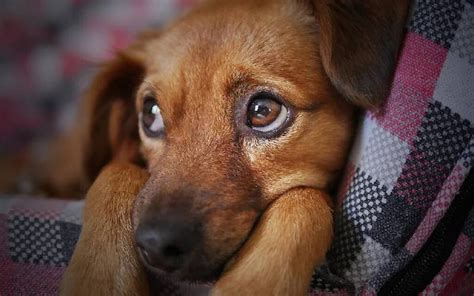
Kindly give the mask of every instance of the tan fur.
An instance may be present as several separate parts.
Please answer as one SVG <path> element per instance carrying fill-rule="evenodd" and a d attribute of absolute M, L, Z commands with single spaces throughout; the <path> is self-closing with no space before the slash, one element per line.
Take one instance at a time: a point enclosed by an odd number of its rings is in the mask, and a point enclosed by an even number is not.
<path fill-rule="evenodd" d="M 327 250 L 332 239 L 332 212 L 326 201 L 325 193 L 317 190 L 306 188 L 296 188 L 282 195 L 264 214 L 252 235 L 234 259 L 234 263 L 224 274 L 217 283 L 213 290 L 211 295 L 305 295 L 308 291 L 311 278 L 315 266 L 323 262 Z"/>
<path fill-rule="evenodd" d="M 101 174 L 94 183 L 88 192 L 85 203 L 83 228 L 75 250 L 61 284 L 61 295 L 148 295 L 148 286 L 144 269 L 139 262 L 134 250 L 131 220 L 130 214 L 136 195 L 148 177 L 146 172 L 132 165 L 123 163 L 113 163 L 104 168 Z"/>
<path fill-rule="evenodd" d="M 108 168 L 101 174 L 88 194 L 84 229 L 63 286 L 63 292 L 100 289 L 131 294 L 148 290 L 132 241 L 129 214 L 137 225 L 146 218 L 169 214 L 185 217 L 191 223 L 202 227 L 202 238 L 187 265 L 172 275 L 178 278 L 190 278 L 199 270 L 200 279 L 211 280 L 226 264 L 226 269 L 213 291 L 213 295 L 302 295 L 307 291 L 313 268 L 323 260 L 332 240 L 331 200 L 328 194 L 345 163 L 354 130 L 356 106 L 373 107 L 381 103 L 388 88 L 402 29 L 405 2 L 362 5 L 351 18 L 356 32 L 341 19 L 358 1 L 314 1 L 269 0 L 221 1 L 206 2 L 159 32 L 149 32 L 107 65 L 96 78 L 86 99 L 83 129 L 83 173 L 93 180 L 104 165 L 114 160 L 138 163 L 144 160 L 150 176 L 146 184 L 139 181 L 131 188 L 123 187 L 123 179 L 115 179 L 114 173 L 132 176 L 134 170 Z M 293 122 L 283 134 L 272 139 L 257 137 L 244 125 L 245 103 L 251 95 L 263 89 L 277 93 L 294 111 Z M 146 94 L 153 94 L 159 103 L 166 129 L 162 139 L 149 139 L 136 123 Z M 344 41 L 345 47 L 365 28 L 369 34 L 363 40 L 379 40 L 386 31 L 373 29 L 387 26 L 387 20 L 395 26 L 390 31 L 396 40 L 368 50 L 355 44 L 352 51 L 338 48 L 338 40 Z M 368 67 L 380 70 L 374 79 L 366 79 Z M 123 198 L 112 198 L 114 185 Z M 348 60 L 346 69 L 336 58 Z M 122 217 L 118 224 L 106 217 Z M 136 179 L 143 180 L 142 172 Z M 131 205 L 137 199 L 133 211 Z"/>

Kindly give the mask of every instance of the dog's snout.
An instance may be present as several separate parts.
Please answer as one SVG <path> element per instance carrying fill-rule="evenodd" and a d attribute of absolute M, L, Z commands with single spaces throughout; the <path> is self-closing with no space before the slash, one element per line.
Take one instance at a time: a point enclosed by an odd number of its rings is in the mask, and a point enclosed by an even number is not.
<path fill-rule="evenodd" d="M 182 219 L 161 217 L 157 219 L 146 219 L 139 224 L 135 234 L 135 239 L 140 253 L 143 260 L 148 265 L 153 268 L 159 269 L 168 272 L 176 271 L 185 265 L 199 241 L 199 233 L 194 225 Z"/>

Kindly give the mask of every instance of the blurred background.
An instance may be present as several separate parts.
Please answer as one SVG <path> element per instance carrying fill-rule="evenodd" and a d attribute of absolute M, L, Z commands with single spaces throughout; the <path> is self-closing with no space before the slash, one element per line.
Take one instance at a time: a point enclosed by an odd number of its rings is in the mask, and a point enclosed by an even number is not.
<path fill-rule="evenodd" d="M 169 21 L 189 8 L 195 0 L 0 0 L 0 165 L 9 170 L 2 169 L 0 174 L 15 175 L 11 170 L 21 167 L 21 163 L 29 157 L 37 143 L 69 127 L 75 118 L 75 112 L 81 95 L 100 64 L 111 57 L 118 50 L 128 45 L 136 33 L 151 26 L 159 26 Z"/>

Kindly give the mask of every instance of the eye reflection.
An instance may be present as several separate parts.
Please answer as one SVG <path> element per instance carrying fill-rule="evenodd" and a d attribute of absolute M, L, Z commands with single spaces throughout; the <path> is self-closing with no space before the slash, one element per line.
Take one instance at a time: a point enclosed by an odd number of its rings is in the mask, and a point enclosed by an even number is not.
<path fill-rule="evenodd" d="M 144 101 L 142 111 L 140 114 L 140 118 L 142 127 L 145 133 L 149 137 L 157 137 L 161 136 L 164 132 L 164 122 L 161 113 L 161 111 L 154 97 L 147 97 Z"/>

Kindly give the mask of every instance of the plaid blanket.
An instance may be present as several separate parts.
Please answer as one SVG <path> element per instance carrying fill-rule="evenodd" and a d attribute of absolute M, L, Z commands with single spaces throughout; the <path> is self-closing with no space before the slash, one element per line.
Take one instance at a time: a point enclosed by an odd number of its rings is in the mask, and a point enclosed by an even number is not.
<path fill-rule="evenodd" d="M 474 173 L 469 173 L 474 162 L 474 0 L 419 0 L 414 7 L 388 101 L 382 110 L 364 116 L 339 192 L 335 241 L 328 255 L 328 264 L 316 271 L 312 286 L 314 295 L 352 294 L 373 295 L 377 293 L 395 295 L 410 295 L 420 293 L 426 295 L 474 294 L 474 211 L 472 207 L 474 200 Z"/>
<path fill-rule="evenodd" d="M 70 259 L 81 230 L 83 201 L 70 201 L 36 198 L 0 196 L 0 295 L 4 296 L 13 295 L 54 295 L 58 294 L 59 283 Z"/>
<path fill-rule="evenodd" d="M 310 295 L 374 295 L 378 293 L 394 295 L 472 295 L 474 291 L 474 176 L 472 170 L 474 158 L 474 0 L 418 0 L 413 10 L 388 101 L 382 110 L 364 115 L 344 177 L 339 190 L 335 240 L 326 264 L 315 270 Z M 5 295 L 44 295 L 57 294 L 58 284 L 79 235 L 82 203 L 36 199 L 2 197 L 0 203 L 0 294 Z M 172 290 L 166 290 L 163 295 L 178 294 Z"/>

